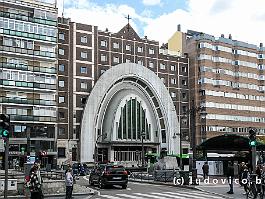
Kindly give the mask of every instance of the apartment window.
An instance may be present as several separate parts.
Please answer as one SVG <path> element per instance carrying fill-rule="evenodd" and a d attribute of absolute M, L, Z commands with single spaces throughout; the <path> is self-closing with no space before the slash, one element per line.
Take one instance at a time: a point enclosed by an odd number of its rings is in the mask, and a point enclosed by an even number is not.
<path fill-rule="evenodd" d="M 115 63 L 119 63 L 119 57 L 113 57 L 113 62 Z"/>
<path fill-rule="evenodd" d="M 182 93 L 182 99 L 187 99 L 187 93 Z"/>
<path fill-rule="evenodd" d="M 150 68 L 154 68 L 154 63 L 153 62 L 149 62 L 149 66 Z"/>
<path fill-rule="evenodd" d="M 64 64 L 60 64 L 59 67 L 59 71 L 64 72 L 65 68 L 65 65 Z"/>
<path fill-rule="evenodd" d="M 176 71 L 176 66 L 175 65 L 171 65 L 171 71 Z"/>
<path fill-rule="evenodd" d="M 87 83 L 83 82 L 81 82 L 81 89 L 87 89 Z"/>
<path fill-rule="evenodd" d="M 152 48 L 149 49 L 149 54 L 152 54 L 150 55 L 154 54 L 154 49 Z"/>
<path fill-rule="evenodd" d="M 101 54 L 101 61 L 107 61 L 107 56 L 103 54 Z"/>
<path fill-rule="evenodd" d="M 129 44 L 126 45 L 126 50 L 129 51 L 131 50 L 131 45 Z"/>
<path fill-rule="evenodd" d="M 165 78 L 161 77 L 162 82 L 165 83 Z"/>
<path fill-rule="evenodd" d="M 171 97 L 174 98 L 176 97 L 176 93 L 175 92 L 171 92 Z"/>
<path fill-rule="evenodd" d="M 160 64 L 160 69 L 165 70 L 166 69 L 165 64 L 161 63 Z"/>
<path fill-rule="evenodd" d="M 171 84 L 176 84 L 177 82 L 176 78 L 171 78 Z"/>
<path fill-rule="evenodd" d="M 113 44 L 113 48 L 116 49 L 120 48 L 119 47 L 119 43 L 115 42 Z"/>
<path fill-rule="evenodd" d="M 187 72 L 187 67 L 186 66 L 182 66 L 182 72 Z"/>
<path fill-rule="evenodd" d="M 143 51 L 143 47 L 137 47 L 137 52 L 142 53 Z"/>
<path fill-rule="evenodd" d="M 59 33 L 59 39 L 61 40 L 65 40 L 65 34 L 63 33 Z"/>
<path fill-rule="evenodd" d="M 81 36 L 81 43 L 87 43 L 87 37 L 85 36 Z"/>
<path fill-rule="evenodd" d="M 131 62 L 130 59 L 125 59 L 127 60 L 124 62 L 129 63 Z"/>
<path fill-rule="evenodd" d="M 81 52 L 81 58 L 82 58 L 86 59 L 87 57 L 87 52 Z"/>
<path fill-rule="evenodd" d="M 182 85 L 185 86 L 187 85 L 187 81 L 186 80 L 182 80 Z"/>
<path fill-rule="evenodd" d="M 103 47 L 107 47 L 107 41 L 105 40 L 101 40 L 101 46 Z"/>
<path fill-rule="evenodd" d="M 82 74 L 87 74 L 87 67 L 83 66 L 81 66 L 80 71 Z"/>
<path fill-rule="evenodd" d="M 136 62 L 140 65 L 143 65 L 143 61 L 142 60 L 138 60 L 138 62 Z"/>
<path fill-rule="evenodd" d="M 61 147 L 58 147 L 58 158 L 65 158 L 66 157 L 65 152 L 66 149 Z"/>
<path fill-rule="evenodd" d="M 65 115 L 64 112 L 59 112 L 59 119 L 65 119 Z"/>
<path fill-rule="evenodd" d="M 84 104 L 86 103 L 87 97 L 81 97 L 81 103 Z"/>
<path fill-rule="evenodd" d="M 65 97 L 63 96 L 59 96 L 59 103 L 64 103 L 65 101 Z"/>
<path fill-rule="evenodd" d="M 182 106 L 182 110 L 184 114 L 185 113 L 187 112 L 187 106 Z"/>
<path fill-rule="evenodd" d="M 59 49 L 59 55 L 64 55 L 65 53 L 64 49 Z"/>
<path fill-rule="evenodd" d="M 61 135 L 65 135 L 65 128 L 59 127 L 59 131 L 58 134 Z"/>
<path fill-rule="evenodd" d="M 64 87 L 64 80 L 59 80 L 59 87 Z"/>

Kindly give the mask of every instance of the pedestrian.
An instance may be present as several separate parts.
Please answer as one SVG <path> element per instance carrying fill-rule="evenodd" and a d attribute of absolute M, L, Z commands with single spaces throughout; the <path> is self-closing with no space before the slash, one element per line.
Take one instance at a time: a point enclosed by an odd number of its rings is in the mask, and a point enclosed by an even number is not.
<path fill-rule="evenodd" d="M 242 187 L 243 186 L 242 181 L 242 174 L 244 170 L 245 166 L 245 162 L 241 162 L 239 165 L 239 183 Z"/>
<path fill-rule="evenodd" d="M 248 183 L 250 180 L 250 173 L 248 168 L 247 165 L 244 165 L 243 171 L 241 175 L 241 182 L 244 188 L 245 194 L 248 192 Z"/>
<path fill-rule="evenodd" d="M 202 168 L 203 172 L 203 176 L 205 180 L 207 175 L 208 177 L 209 172 L 209 167 L 208 162 L 205 162 Z"/>
<path fill-rule="evenodd" d="M 65 176 L 66 192 L 66 199 L 70 199 L 72 198 L 73 184 L 73 180 L 74 182 L 71 168 L 68 168 L 66 173 Z"/>
<path fill-rule="evenodd" d="M 260 181 L 261 182 L 262 174 L 262 170 L 261 165 L 257 165 L 256 168 L 256 179 L 259 179 Z M 257 192 L 259 193 L 263 192 L 262 191 L 261 183 L 256 183 L 258 184 L 256 184 L 257 190 Z"/>
<path fill-rule="evenodd" d="M 227 193 L 229 194 L 233 194 L 234 193 L 233 190 L 233 184 L 234 174 L 234 170 L 233 163 L 229 161 L 227 171 L 227 176 L 230 189 Z"/>
<path fill-rule="evenodd" d="M 265 165 L 263 165 L 261 175 L 261 187 L 262 191 L 261 189 L 261 195 L 264 196 L 265 188 Z"/>
<path fill-rule="evenodd" d="M 42 179 L 40 175 L 40 171 L 39 170 L 38 165 L 35 165 L 34 163 L 34 165 L 31 169 L 30 173 L 30 177 L 29 186 L 31 194 L 31 199 L 40 199 L 44 198 L 42 190 Z"/>

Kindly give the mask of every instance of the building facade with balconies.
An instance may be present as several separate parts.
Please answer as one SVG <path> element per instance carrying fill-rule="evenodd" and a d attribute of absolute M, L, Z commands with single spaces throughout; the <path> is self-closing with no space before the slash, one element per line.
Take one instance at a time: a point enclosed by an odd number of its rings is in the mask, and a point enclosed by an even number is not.
<path fill-rule="evenodd" d="M 14 161 L 25 155 L 37 155 L 41 160 L 43 165 L 49 164 L 56 165 L 57 147 L 56 149 L 57 127 L 57 29 L 57 14 L 56 1 L 46 0 L 18 0 L 14 1 L 10 0 L 3 0 L 0 6 L 0 55 L 0 112 L 10 115 L 11 123 L 10 152 L 10 162 Z M 40 155 L 43 150 L 47 154 L 45 157 Z"/>

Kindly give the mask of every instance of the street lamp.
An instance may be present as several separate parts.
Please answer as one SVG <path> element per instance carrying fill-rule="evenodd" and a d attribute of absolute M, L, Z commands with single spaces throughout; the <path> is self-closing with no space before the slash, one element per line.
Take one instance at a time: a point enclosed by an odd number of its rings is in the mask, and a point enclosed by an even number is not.
<path fill-rule="evenodd" d="M 144 167 L 144 149 L 143 140 L 145 136 L 145 134 L 143 131 L 141 134 L 142 148 L 142 167 Z"/>
<path fill-rule="evenodd" d="M 192 101 L 192 106 L 190 110 L 189 110 L 191 121 L 192 127 L 191 125 L 192 142 L 192 184 L 196 184 L 197 173 L 196 164 L 196 115 L 199 111 L 201 118 L 205 118 L 207 113 L 205 111 L 204 107 L 198 106 L 200 107 L 196 107 L 194 103 L 194 101 Z"/>
<path fill-rule="evenodd" d="M 98 149 L 97 144 L 100 137 L 103 137 L 104 140 L 106 138 L 106 134 L 102 134 L 98 135 L 98 136 L 96 140 L 94 151 L 94 161 L 97 162 L 98 160 Z"/>

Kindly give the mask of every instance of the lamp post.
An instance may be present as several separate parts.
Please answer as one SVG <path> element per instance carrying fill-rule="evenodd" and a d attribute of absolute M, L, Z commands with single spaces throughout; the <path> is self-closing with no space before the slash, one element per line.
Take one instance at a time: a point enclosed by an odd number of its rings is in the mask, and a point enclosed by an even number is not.
<path fill-rule="evenodd" d="M 144 149 L 143 140 L 145 136 L 145 134 L 143 131 L 141 134 L 142 148 L 142 167 L 144 167 Z"/>
<path fill-rule="evenodd" d="M 204 109 L 204 107 L 196 107 L 194 103 L 194 101 L 192 101 L 192 106 L 189 112 L 191 117 L 191 125 L 192 143 L 192 177 L 192 184 L 195 185 L 196 185 L 197 172 L 196 165 L 196 153 L 197 155 L 196 146 L 196 116 L 197 112 L 201 112 L 200 113 L 201 118 L 205 118 L 207 114 Z"/>
<path fill-rule="evenodd" d="M 94 161 L 97 162 L 98 160 L 98 149 L 97 144 L 100 137 L 103 137 L 103 139 L 106 138 L 106 134 L 102 134 L 98 135 L 98 136 L 96 140 L 94 151 Z"/>

